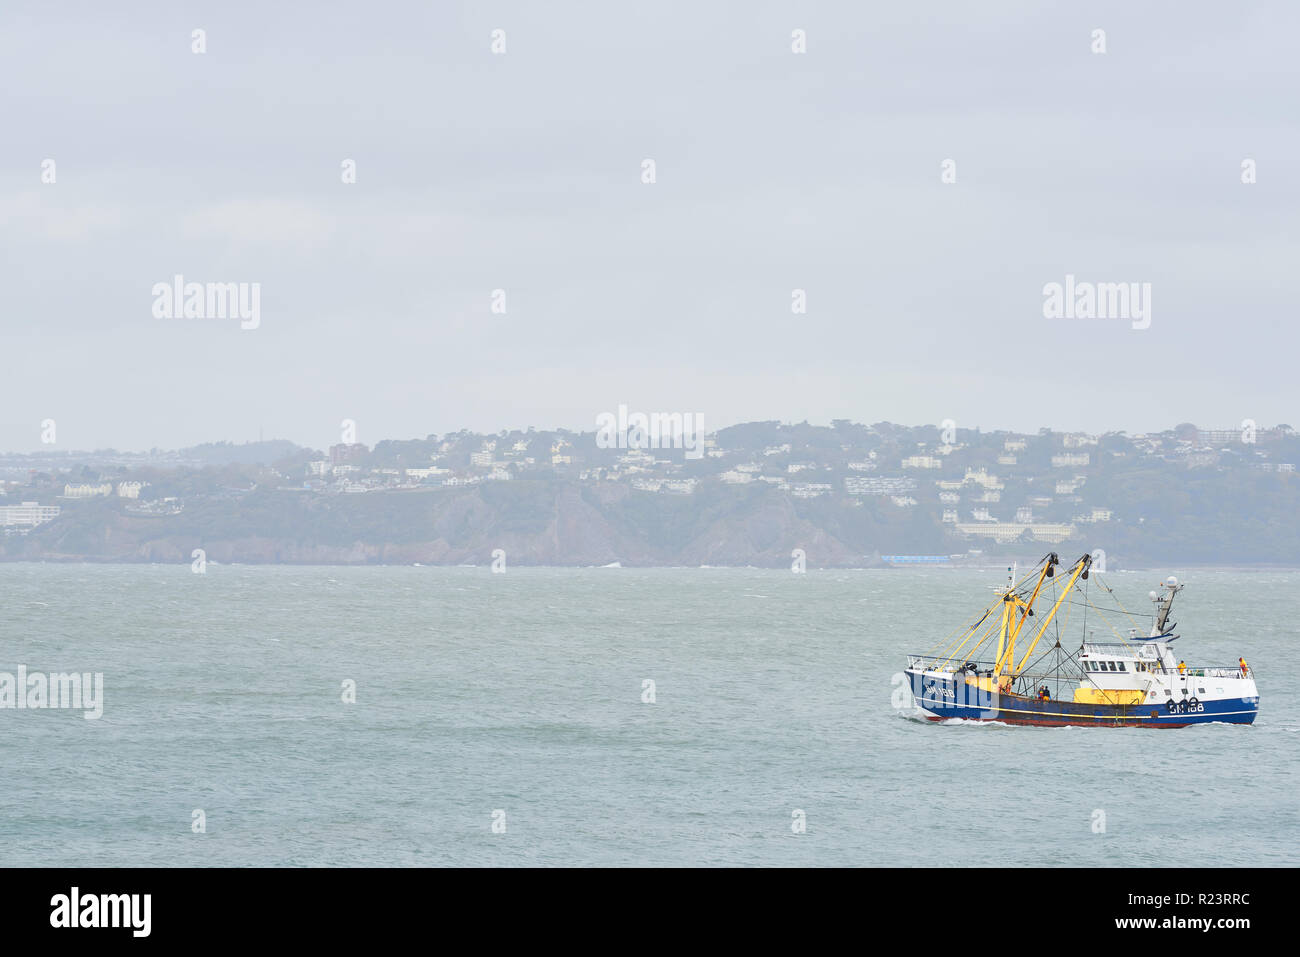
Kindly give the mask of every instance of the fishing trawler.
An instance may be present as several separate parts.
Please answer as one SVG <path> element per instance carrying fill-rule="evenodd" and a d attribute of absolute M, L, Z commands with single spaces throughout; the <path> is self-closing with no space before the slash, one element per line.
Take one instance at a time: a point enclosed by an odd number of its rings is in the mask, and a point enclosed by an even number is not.
<path fill-rule="evenodd" d="M 915 701 L 930 720 L 965 719 L 1015 724 L 1166 728 L 1213 722 L 1251 724 L 1257 715 L 1259 698 L 1254 675 L 1244 658 L 1229 666 L 1188 666 L 1171 647 L 1179 637 L 1169 619 L 1175 597 L 1185 587 L 1172 576 L 1149 595 L 1154 605 L 1151 628 L 1143 637 L 1135 626 L 1122 635 L 1089 594 L 1091 555 L 1086 555 L 1064 570 L 1056 553 L 1050 553 L 1019 581 L 1013 568 L 997 599 L 971 626 L 964 625 L 928 655 L 908 655 L 907 675 Z M 1062 644 L 1062 629 L 1073 612 L 1082 614 L 1085 637 L 1073 651 Z M 1133 621 L 1110 589 L 1093 573 L 1095 588 L 1114 600 L 1121 614 Z M 1115 640 L 1093 641 L 1098 627 L 1108 627 Z"/>

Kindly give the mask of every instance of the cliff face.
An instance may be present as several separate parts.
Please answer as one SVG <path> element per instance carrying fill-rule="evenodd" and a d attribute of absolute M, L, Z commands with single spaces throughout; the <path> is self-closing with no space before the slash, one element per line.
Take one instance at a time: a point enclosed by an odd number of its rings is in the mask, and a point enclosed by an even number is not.
<path fill-rule="evenodd" d="M 505 550 L 508 563 L 522 565 L 729 565 L 788 566 L 793 548 L 803 548 L 819 565 L 862 564 L 864 550 L 829 533 L 779 490 L 727 488 L 690 496 L 638 492 L 618 483 L 580 487 L 574 484 L 513 482 L 467 488 L 320 496 L 294 492 L 254 492 L 225 500 L 201 502 L 169 517 L 129 513 L 118 501 L 72 503 L 59 518 L 24 535 L 0 539 L 0 560 L 189 563 L 193 549 L 202 548 L 209 560 L 246 563 L 433 564 L 486 563 L 496 548 Z"/>

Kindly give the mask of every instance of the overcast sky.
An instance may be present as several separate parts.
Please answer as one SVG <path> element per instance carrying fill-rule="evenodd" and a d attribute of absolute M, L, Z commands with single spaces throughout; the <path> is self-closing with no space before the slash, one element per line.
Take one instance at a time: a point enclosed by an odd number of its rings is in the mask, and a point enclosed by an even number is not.
<path fill-rule="evenodd" d="M 310 3 L 59 3 L 5 0 L 0 7 L 0 261 L 4 290 L 0 450 L 39 450 L 42 420 L 57 422 L 57 448 L 165 449 L 207 441 L 285 438 L 320 448 L 339 440 L 341 419 L 355 419 L 359 441 L 530 426 L 592 430 L 601 411 L 699 412 L 709 430 L 749 419 L 956 422 L 961 427 L 1149 431 L 1187 420 L 1220 427 L 1300 421 L 1297 310 L 1300 293 L 1300 87 L 1296 3 L 638 3 Z M 260 282 L 260 326 L 242 330 L 237 319 L 155 318 L 153 286 L 179 273 L 189 282 Z M 1123 320 L 1044 319 L 1044 283 L 1078 281 L 1152 283 L 1150 328 Z M 807 290 L 807 314 L 791 313 L 793 289 Z M 1258 183 L 1241 183 L 1244 159 L 1256 161 Z M 807 53 L 791 52 L 794 29 L 806 30 Z M 956 183 L 940 182 L 943 160 L 956 161 Z M 505 314 L 491 312 L 492 290 L 505 289 Z M 206 30 L 206 53 L 192 53 L 193 30 Z M 655 160 L 656 183 L 642 183 L 642 160 Z M 343 160 L 356 161 L 356 183 L 342 183 Z M 1106 53 L 1092 53 L 1094 29 L 1105 30 Z M 491 52 L 495 29 L 504 30 L 506 53 Z M 42 183 L 44 160 L 54 159 L 55 183 Z"/>

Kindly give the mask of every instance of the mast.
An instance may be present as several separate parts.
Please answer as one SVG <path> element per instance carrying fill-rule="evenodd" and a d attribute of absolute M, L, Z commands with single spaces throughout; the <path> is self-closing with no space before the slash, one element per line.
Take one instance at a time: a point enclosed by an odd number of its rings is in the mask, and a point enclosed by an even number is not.
<path fill-rule="evenodd" d="M 1156 606 L 1156 616 L 1152 632 L 1150 637 L 1157 637 L 1164 634 L 1174 598 L 1184 587 L 1174 576 L 1170 576 L 1163 585 L 1167 590 L 1163 596 L 1159 595 L 1153 590 L 1149 596 Z"/>

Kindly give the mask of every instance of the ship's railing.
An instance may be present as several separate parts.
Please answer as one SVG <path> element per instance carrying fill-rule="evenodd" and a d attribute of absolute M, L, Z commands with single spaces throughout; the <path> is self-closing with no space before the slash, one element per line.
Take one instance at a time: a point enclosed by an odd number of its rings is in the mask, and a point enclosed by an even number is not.
<path fill-rule="evenodd" d="M 907 655 L 908 667 L 919 668 L 926 670 L 941 670 L 951 672 L 960 672 L 968 661 L 934 656 Z M 969 660 L 979 672 L 992 671 L 997 664 L 993 661 Z"/>
<path fill-rule="evenodd" d="M 1248 665 L 1244 671 L 1239 664 L 1229 666 L 1186 667 L 1184 674 L 1188 677 L 1248 677 L 1253 678 L 1253 670 Z"/>

